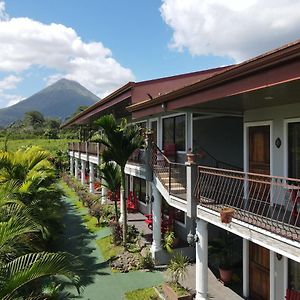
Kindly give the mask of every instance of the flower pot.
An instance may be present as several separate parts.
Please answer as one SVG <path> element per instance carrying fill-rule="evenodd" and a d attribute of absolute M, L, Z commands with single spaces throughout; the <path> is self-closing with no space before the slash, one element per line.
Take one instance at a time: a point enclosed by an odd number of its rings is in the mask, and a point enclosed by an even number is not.
<path fill-rule="evenodd" d="M 227 224 L 231 222 L 235 211 L 233 208 L 224 208 L 220 210 L 220 214 L 221 222 L 223 223 L 227 223 Z"/>
<path fill-rule="evenodd" d="M 195 163 L 196 157 L 196 155 L 192 153 L 187 153 L 187 163 Z"/>
<path fill-rule="evenodd" d="M 163 292 L 166 297 L 166 299 L 171 300 L 188 300 L 192 299 L 192 295 L 187 292 L 187 294 L 185 295 L 178 296 L 176 293 L 169 284 L 165 283 L 162 286 L 162 288 Z"/>
<path fill-rule="evenodd" d="M 233 271 L 232 269 L 225 269 L 221 267 L 219 267 L 220 280 L 225 284 L 229 284 L 230 283 L 232 279 Z"/>

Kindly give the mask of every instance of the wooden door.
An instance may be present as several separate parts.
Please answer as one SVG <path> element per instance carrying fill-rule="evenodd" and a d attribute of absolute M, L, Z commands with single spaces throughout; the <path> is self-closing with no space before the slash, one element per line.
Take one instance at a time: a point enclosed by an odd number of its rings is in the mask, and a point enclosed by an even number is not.
<path fill-rule="evenodd" d="M 249 281 L 250 293 L 250 298 L 254 300 L 269 300 L 269 250 L 254 243 L 250 243 L 249 259 L 250 283 Z M 270 173 L 270 126 L 257 126 L 249 128 L 249 172 L 253 173 L 269 175 Z M 255 181 L 258 179 L 263 183 L 252 183 L 249 192 L 249 210 L 257 214 L 263 214 L 267 212 L 270 198 L 270 187 L 266 179 L 264 184 L 260 176 L 251 176 Z"/>
<path fill-rule="evenodd" d="M 270 285 L 269 274 L 269 262 L 270 264 L 269 255 L 269 250 L 254 243 L 250 242 L 249 256 L 249 262 L 250 280 L 249 284 L 250 290 L 250 299 L 255 300 L 268 300 L 269 298 Z"/>
<path fill-rule="evenodd" d="M 269 175 L 270 173 L 270 126 L 256 126 L 254 127 L 249 127 L 249 172 Z"/>
<path fill-rule="evenodd" d="M 257 126 L 255 127 L 249 127 L 249 172 L 252 173 L 268 175 L 270 174 L 270 126 Z M 248 194 L 249 197 L 248 202 L 248 210 L 253 213 L 262 215 L 266 215 L 268 212 L 270 201 L 270 181 L 269 177 L 265 177 L 252 175 L 248 177 L 250 178 Z"/>

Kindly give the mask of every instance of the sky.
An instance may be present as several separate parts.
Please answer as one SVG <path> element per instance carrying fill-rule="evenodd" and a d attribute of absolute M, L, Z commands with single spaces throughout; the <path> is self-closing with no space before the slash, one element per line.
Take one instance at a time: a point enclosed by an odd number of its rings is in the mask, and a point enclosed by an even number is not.
<path fill-rule="evenodd" d="M 103 97 L 129 81 L 139 81 L 185 73 L 237 63 L 300 38 L 300 1 L 296 0 L 142 0 L 8 0 L 0 0 L 0 108 L 12 105 L 37 92 L 61 78 L 66 78 L 77 81 L 97 95 Z"/>

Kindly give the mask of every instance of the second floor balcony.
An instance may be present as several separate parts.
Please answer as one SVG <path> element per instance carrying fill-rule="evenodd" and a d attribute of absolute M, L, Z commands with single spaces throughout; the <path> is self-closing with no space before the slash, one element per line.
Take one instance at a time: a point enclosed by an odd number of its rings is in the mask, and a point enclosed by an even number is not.
<path fill-rule="evenodd" d="M 101 153 L 103 149 L 102 145 L 100 143 L 92 142 L 71 142 L 69 143 L 68 144 L 68 150 L 71 151 L 97 156 L 99 156 Z"/>
<path fill-rule="evenodd" d="M 234 218 L 238 220 L 252 225 L 288 239 L 300 242 L 300 213 L 298 206 L 300 203 L 300 180 L 296 179 L 264 175 L 217 168 L 203 167 L 199 167 L 195 192 L 195 196 L 199 201 L 200 206 L 214 211 L 219 212 L 224 208 L 233 208 L 234 212 Z"/>

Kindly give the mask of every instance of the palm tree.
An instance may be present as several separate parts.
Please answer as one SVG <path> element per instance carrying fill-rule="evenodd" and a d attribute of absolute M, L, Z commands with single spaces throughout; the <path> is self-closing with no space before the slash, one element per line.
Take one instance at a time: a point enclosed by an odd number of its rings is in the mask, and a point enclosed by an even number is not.
<path fill-rule="evenodd" d="M 119 164 L 118 166 L 115 162 L 109 161 L 111 162 L 105 163 L 100 167 L 101 174 L 101 178 L 105 181 L 101 183 L 111 192 L 112 196 L 112 200 L 114 201 L 115 209 L 116 220 L 118 220 L 118 216 L 117 197 L 117 193 L 120 192 L 121 180 L 122 182 L 121 176 L 121 172 Z"/>
<path fill-rule="evenodd" d="M 51 253 L 42 252 L 38 253 L 31 253 L 23 255 L 6 264 L 0 265 L 0 299 L 6 300 L 15 299 L 20 289 L 38 279 L 55 275 L 59 275 L 65 277 L 78 287 L 79 281 L 79 277 L 73 272 L 74 267 L 72 263 L 73 257 L 69 254 L 61 252 L 62 253 Z M 22 291 L 22 296 L 24 296 L 24 292 Z"/>
<path fill-rule="evenodd" d="M 114 115 L 107 115 L 94 122 L 104 131 L 101 139 L 100 137 L 100 142 L 104 144 L 105 148 L 102 154 L 105 162 L 114 161 L 120 166 L 121 176 L 121 187 L 120 191 L 121 209 L 121 213 L 123 217 L 123 242 L 126 247 L 127 229 L 127 214 L 125 200 L 125 166 L 129 158 L 134 151 L 142 147 L 144 141 L 143 137 L 141 133 L 141 128 L 134 124 L 128 124 L 126 119 L 122 119 L 119 125 L 113 116 Z"/>

